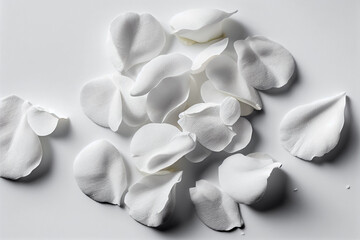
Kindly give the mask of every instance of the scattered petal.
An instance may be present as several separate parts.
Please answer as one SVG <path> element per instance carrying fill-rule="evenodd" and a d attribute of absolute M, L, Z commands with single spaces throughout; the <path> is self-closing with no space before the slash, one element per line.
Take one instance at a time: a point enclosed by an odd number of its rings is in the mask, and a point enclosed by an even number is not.
<path fill-rule="evenodd" d="M 116 17 L 111 23 L 109 31 L 109 44 L 111 59 L 116 69 L 121 72 L 126 71 L 136 64 L 146 62 L 160 54 L 165 45 L 166 39 L 165 33 L 161 25 L 152 15 L 145 13 L 140 15 L 136 13 L 128 12 Z"/>
<path fill-rule="evenodd" d="M 262 103 L 260 97 L 258 93 L 252 86 L 248 85 L 244 79 L 240 75 L 237 67 L 235 62 L 229 57 L 225 55 L 220 55 L 213 59 L 207 66 L 206 70 L 206 74 L 208 78 L 216 89 L 220 91 L 236 98 L 240 101 L 245 103 L 251 106 L 257 110 L 260 110 L 262 107 Z"/>
<path fill-rule="evenodd" d="M 203 162 L 201 161 L 205 160 L 211 153 L 212 152 L 203 146 L 197 141 L 196 140 L 196 145 L 194 149 L 192 151 L 185 155 L 185 158 L 191 162 L 196 163 Z"/>
<path fill-rule="evenodd" d="M 27 119 L 28 123 L 34 132 L 39 136 L 45 136 L 49 135 L 53 132 L 54 132 L 58 124 L 60 117 L 59 117 L 55 114 L 48 111 L 40 107 L 34 106 L 32 106 L 27 112 Z"/>
<path fill-rule="evenodd" d="M 344 92 L 337 95 L 323 99 L 304 105 L 298 106 L 287 113 L 282 120 L 280 126 L 280 139 L 284 148 L 294 156 L 307 160 L 311 160 L 315 157 L 320 157 L 332 150 L 337 144 L 340 138 L 341 131 L 344 124 L 344 113 L 346 102 L 346 93 Z"/>
<path fill-rule="evenodd" d="M 243 221 L 240 214 L 240 210 L 239 206 L 233 199 L 213 185 L 207 181 L 201 180 L 196 182 L 196 187 L 189 189 L 191 199 L 195 207 L 197 214 L 202 222 L 210 228 L 219 231 L 228 231 L 234 228 L 243 226 Z"/>
<path fill-rule="evenodd" d="M 224 39 L 219 41 L 211 45 L 198 54 L 194 60 L 191 68 L 192 74 L 196 74 L 202 72 L 206 67 L 209 61 L 215 57 L 216 56 L 220 55 L 226 48 L 228 44 L 228 37 Z"/>
<path fill-rule="evenodd" d="M 279 88 L 287 84 L 293 75 L 295 68 L 295 63 L 291 54 L 281 45 L 261 36 L 256 36 L 254 37 L 248 37 L 247 39 L 234 42 L 234 47 L 238 57 L 238 64 L 239 70 L 242 76 L 247 82 L 249 84 L 255 88 L 261 90 L 266 90 L 272 88 Z"/>
<path fill-rule="evenodd" d="M 180 118 L 178 122 L 184 131 L 193 132 L 196 136 L 199 143 L 210 150 L 218 152 L 223 150 L 231 141 L 234 136 L 236 135 L 229 127 L 224 124 L 220 118 L 220 105 L 216 104 L 208 103 L 201 103 L 192 106 L 185 111 L 179 115 Z"/>
<path fill-rule="evenodd" d="M 219 167 L 219 182 L 222 190 L 232 197 L 236 202 L 246 204 L 251 204 L 259 200 L 265 192 L 267 185 L 267 180 L 274 168 L 281 168 L 281 163 L 272 161 L 274 160 L 269 155 L 261 153 L 254 153 L 247 156 L 240 154 L 233 155 L 225 159 L 223 163 Z"/>
<path fill-rule="evenodd" d="M 181 181 L 182 172 L 170 172 L 172 173 L 167 173 L 155 175 L 150 175 L 146 176 L 130 187 L 128 192 L 125 197 L 125 203 L 129 210 L 129 215 L 138 222 L 150 227 L 157 227 L 165 223 L 172 212 L 175 204 L 175 187 L 177 183 Z"/>
<path fill-rule="evenodd" d="M 197 42 L 201 43 L 209 41 L 223 36 L 222 23 L 224 19 L 228 18 L 232 15 L 238 11 L 228 13 L 217 9 L 191 9 L 186 11 L 179 13 L 172 17 L 170 21 L 170 27 L 174 30 L 173 34 L 174 34 L 185 41 L 185 43 L 191 44 Z"/>
<path fill-rule="evenodd" d="M 239 119 L 241 112 L 240 105 L 238 100 L 232 97 L 227 97 L 227 98 L 223 100 L 220 106 L 220 117 L 224 124 L 230 126 L 231 126 Z"/>
<path fill-rule="evenodd" d="M 159 84 L 163 80 L 167 78 L 172 77 L 183 75 L 184 73 L 189 72 L 191 67 L 192 63 L 190 59 L 184 55 L 176 53 L 165 55 L 161 55 L 155 58 L 146 64 L 142 69 L 139 74 L 133 87 L 129 93 L 134 96 L 139 96 L 144 95 Z"/>
<path fill-rule="evenodd" d="M 231 142 L 229 144 L 224 150 L 225 152 L 232 153 L 236 152 L 241 150 L 247 146 L 251 140 L 253 130 L 251 124 L 248 120 L 244 118 L 240 118 L 232 127 L 232 129 L 236 134 L 233 138 Z"/>
<path fill-rule="evenodd" d="M 75 178 L 79 187 L 83 192 L 85 194 L 94 200 L 100 202 L 105 202 L 120 205 L 122 197 L 127 187 L 127 180 L 126 171 L 122 157 L 117 149 L 112 144 L 105 140 L 100 140 L 93 142 L 84 148 L 77 156 L 74 162 L 73 169 Z"/>

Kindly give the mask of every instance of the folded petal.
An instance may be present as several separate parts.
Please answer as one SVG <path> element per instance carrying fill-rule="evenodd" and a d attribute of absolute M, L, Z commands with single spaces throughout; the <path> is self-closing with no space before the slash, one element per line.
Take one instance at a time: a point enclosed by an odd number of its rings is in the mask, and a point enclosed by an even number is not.
<path fill-rule="evenodd" d="M 170 25 L 173 30 L 175 35 L 182 39 L 188 44 L 196 42 L 207 42 L 213 39 L 219 38 L 223 35 L 222 24 L 223 20 L 229 17 L 238 11 L 228 13 L 217 9 L 191 9 L 186 11 L 179 13 L 172 17 L 170 21 Z"/>
<path fill-rule="evenodd" d="M 5 98 L 1 99 L 0 104 L 0 147 L 1 151 L 0 156 L 0 177 L 11 179 L 17 179 L 29 175 L 40 163 L 42 156 L 42 148 L 38 137 L 28 124 L 26 112 L 31 108 L 31 104 L 16 96 L 10 96 Z"/>
<path fill-rule="evenodd" d="M 130 92 L 132 96 L 139 96 L 144 95 L 156 86 L 164 79 L 171 77 L 179 76 L 185 73 L 190 71 L 192 63 L 190 59 L 184 55 L 176 53 L 171 54 L 159 56 L 153 59 L 143 67 L 139 74 L 133 87 Z"/>
<path fill-rule="evenodd" d="M 232 140 L 229 144 L 224 150 L 225 152 L 232 153 L 236 152 L 241 150 L 247 146 L 251 140 L 253 130 L 250 122 L 245 118 L 239 118 L 239 120 L 232 126 L 232 130 L 236 133 Z"/>
<path fill-rule="evenodd" d="M 92 121 L 101 126 L 110 128 L 114 131 L 117 131 L 122 121 L 122 99 L 120 90 L 116 86 L 111 76 L 101 78 L 90 81 L 83 86 L 81 90 L 80 96 L 80 100 L 82 108 L 84 112 Z"/>
<path fill-rule="evenodd" d="M 28 110 L 26 114 L 28 123 L 34 132 L 39 136 L 45 136 L 49 135 L 53 132 L 54 132 L 61 117 L 58 116 L 54 113 L 48 111 L 40 107 L 36 106 L 31 106 Z"/>
<path fill-rule="evenodd" d="M 166 222 L 173 211 L 175 204 L 175 185 L 181 181 L 182 172 L 173 172 L 169 173 L 165 173 L 156 175 L 150 175 L 146 176 L 130 187 L 128 192 L 125 197 L 125 203 L 129 210 L 129 215 L 138 222 L 150 227 L 158 227 Z"/>
<path fill-rule="evenodd" d="M 121 72 L 126 71 L 134 65 L 148 61 L 160 54 L 165 45 L 166 39 L 165 33 L 160 23 L 151 15 L 146 13 L 140 14 L 129 12 L 120 15 L 111 22 L 109 32 L 109 46 L 112 62 L 116 69 Z"/>
<path fill-rule="evenodd" d="M 279 88 L 287 84 L 293 75 L 295 68 L 295 63 L 291 54 L 281 45 L 261 36 L 257 36 L 253 37 L 249 37 L 245 40 L 239 40 L 234 43 L 234 47 L 238 56 L 238 64 L 239 70 L 244 79 L 253 87 L 260 90 L 266 90 L 272 88 Z"/>
<path fill-rule="evenodd" d="M 251 204 L 259 200 L 263 195 L 267 187 L 267 180 L 274 168 L 281 168 L 281 163 L 272 161 L 274 160 L 269 155 L 261 153 L 256 153 L 246 156 L 239 154 L 233 155 L 225 159 L 223 163 L 219 167 L 219 182 L 222 190 L 232 197 L 236 202 L 246 204 Z"/>
<path fill-rule="evenodd" d="M 229 127 L 224 124 L 220 118 L 220 105 L 216 104 L 208 103 L 202 103 L 194 105 L 179 115 L 180 117 L 178 122 L 184 131 L 193 132 L 196 136 L 199 143 L 210 150 L 218 152 L 222 150 L 231 142 L 232 138 L 236 135 Z"/>
<path fill-rule="evenodd" d="M 284 148 L 293 155 L 306 160 L 311 160 L 315 157 L 320 157 L 332 150 L 338 143 L 344 123 L 344 112 L 346 104 L 346 93 L 344 92 L 337 95 L 323 99 L 315 101 L 311 103 L 299 106 L 291 110 L 285 115 L 280 124 L 280 139 Z"/>
<path fill-rule="evenodd" d="M 244 78 L 242 78 L 239 72 L 235 62 L 229 57 L 224 55 L 220 55 L 213 59 L 208 65 L 206 69 L 206 74 L 208 78 L 216 89 L 224 93 L 228 94 L 249 105 L 259 111 L 262 107 L 262 103 L 260 97 L 258 93 L 252 86 L 248 85 Z"/>
<path fill-rule="evenodd" d="M 230 197 L 225 193 L 221 191 L 206 180 L 200 180 L 196 182 L 196 187 L 189 189 L 191 199 L 195 207 L 196 212 L 202 222 L 210 228 L 219 231 L 228 231 L 234 228 L 243 226 L 243 221 L 240 214 L 240 209 L 238 204 Z"/>
<path fill-rule="evenodd" d="M 191 69 L 192 73 L 194 74 L 202 72 L 206 67 L 209 61 L 215 57 L 216 56 L 220 55 L 226 48 L 228 44 L 228 37 L 224 39 L 219 41 L 211 45 L 198 54 L 194 60 Z"/>
<path fill-rule="evenodd" d="M 231 126 L 239 119 L 241 112 L 240 105 L 238 100 L 232 97 L 227 97 L 221 102 L 220 109 L 220 117 L 224 124 L 227 125 Z"/>
<path fill-rule="evenodd" d="M 109 142 L 105 140 L 97 140 L 85 147 L 77 156 L 73 166 L 74 176 L 81 191 L 94 200 L 100 202 L 105 202 L 113 204 L 120 205 L 122 197 L 127 187 L 127 180 L 126 171 L 122 157 L 117 149 Z"/>
<path fill-rule="evenodd" d="M 211 153 L 212 152 L 203 146 L 197 141 L 196 140 L 196 145 L 194 149 L 192 151 L 185 155 L 185 158 L 191 162 L 196 163 L 201 162 L 207 158 Z"/>

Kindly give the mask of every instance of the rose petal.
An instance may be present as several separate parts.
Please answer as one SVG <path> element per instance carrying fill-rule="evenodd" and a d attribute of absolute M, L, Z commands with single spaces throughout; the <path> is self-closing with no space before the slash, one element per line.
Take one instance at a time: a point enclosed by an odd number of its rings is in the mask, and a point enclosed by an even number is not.
<path fill-rule="evenodd" d="M 33 106 L 31 107 L 30 107 L 26 114 L 27 116 L 27 120 L 29 125 L 35 133 L 39 136 L 45 136 L 49 135 L 53 132 L 54 132 L 58 124 L 60 117 L 59 117 L 54 113 L 49 112 L 41 107 Z"/>
<path fill-rule="evenodd" d="M 157 85 L 164 79 L 168 78 L 182 75 L 190 70 L 192 64 L 191 60 L 187 57 L 181 54 L 175 53 L 170 54 L 158 56 L 145 65 L 140 72 L 133 87 L 129 93 L 134 96 L 139 96 L 144 95 Z"/>
<path fill-rule="evenodd" d="M 222 102 L 220 106 L 220 117 L 224 124 L 230 126 L 231 126 L 239 119 L 241 112 L 240 105 L 238 100 L 232 97 L 226 97 Z"/>
<path fill-rule="evenodd" d="M 161 25 L 152 15 L 145 13 L 140 15 L 136 13 L 128 12 L 117 17 L 111 22 L 109 32 L 109 45 L 112 62 L 116 69 L 121 72 L 126 71 L 134 65 L 148 61 L 160 54 L 165 45 L 166 39 L 165 33 Z"/>
<path fill-rule="evenodd" d="M 228 37 L 224 39 L 219 41 L 211 45 L 198 54 L 194 60 L 191 69 L 192 73 L 195 74 L 202 72 L 206 67 L 209 61 L 215 57 L 216 56 L 220 55 L 226 48 L 228 44 Z"/>
<path fill-rule="evenodd" d="M 222 92 L 230 95 L 236 98 L 240 101 L 250 105 L 257 110 L 260 110 L 262 107 L 261 99 L 257 91 L 253 87 L 249 86 L 243 78 L 239 75 L 238 68 L 233 60 L 229 57 L 224 55 L 220 55 L 213 59 L 208 65 L 206 69 L 206 74 L 208 78 L 216 89 Z"/>
<path fill-rule="evenodd" d="M 182 172 L 173 172 L 165 174 L 151 175 L 146 176 L 130 187 L 128 192 L 125 197 L 125 203 L 129 210 L 129 215 L 138 222 L 150 227 L 157 227 L 163 224 L 167 221 L 169 216 L 173 211 L 175 200 L 175 185 L 181 181 Z"/>
<path fill-rule="evenodd" d="M 100 202 L 105 202 L 120 205 L 122 197 L 127 187 L 127 180 L 126 171 L 122 157 L 117 149 L 112 144 L 105 140 L 100 140 L 93 142 L 80 151 L 75 160 L 73 167 L 74 175 L 78 185 L 82 192 L 94 200 Z"/>
<path fill-rule="evenodd" d="M 80 96 L 80 100 L 82 108 L 84 112 L 92 121 L 101 126 L 111 128 L 112 131 L 117 131 L 122 121 L 122 99 L 120 90 L 116 86 L 111 76 L 101 78 L 90 81 L 83 86 L 81 90 Z"/>
<path fill-rule="evenodd" d="M 191 199 L 195 207 L 197 214 L 202 222 L 210 228 L 219 231 L 228 231 L 234 228 L 243 226 L 243 221 L 240 214 L 240 209 L 238 204 L 230 197 L 207 181 L 203 180 L 196 181 L 196 187 L 189 189 Z"/>
<path fill-rule="evenodd" d="M 180 118 L 178 122 L 184 131 L 195 133 L 198 140 L 202 145 L 210 150 L 218 152 L 222 150 L 230 143 L 232 139 L 236 134 L 229 128 L 224 124 L 220 118 L 220 106 L 216 104 L 208 103 L 201 103 L 192 106 L 184 112 L 180 114 Z"/>
<path fill-rule="evenodd" d="M 283 147 L 293 155 L 306 160 L 311 160 L 315 157 L 320 157 L 332 150 L 337 144 L 340 138 L 341 131 L 344 124 L 344 112 L 346 104 L 346 93 L 344 92 L 337 95 L 327 98 L 315 101 L 305 105 L 298 106 L 287 113 L 282 120 L 280 126 L 280 137 Z"/>
<path fill-rule="evenodd" d="M 295 63 L 291 54 L 281 45 L 261 36 L 256 36 L 254 37 L 249 37 L 245 40 L 239 40 L 234 43 L 234 47 L 238 57 L 238 67 L 243 78 L 252 86 L 260 90 L 266 90 L 272 88 L 279 88 L 285 85 L 293 75 L 295 68 Z"/>
<path fill-rule="evenodd" d="M 186 11 L 179 13 L 172 17 L 170 21 L 170 25 L 173 30 L 175 35 L 184 40 L 186 44 L 191 44 L 195 42 L 207 42 L 213 39 L 219 38 L 223 35 L 222 24 L 223 20 L 229 17 L 238 11 L 228 13 L 217 9 L 191 9 Z"/>
<path fill-rule="evenodd" d="M 232 197 L 237 202 L 247 204 L 251 204 L 259 200 L 265 192 L 267 185 L 267 180 L 274 168 L 280 168 L 282 163 L 274 162 L 272 158 L 266 154 L 257 153 L 246 156 L 239 154 L 235 154 L 225 159 L 223 163 L 219 167 L 219 182 L 222 190 Z"/>
<path fill-rule="evenodd" d="M 224 150 L 225 152 L 232 153 L 236 152 L 241 150 L 247 146 L 251 140 L 253 130 L 251 124 L 247 119 L 243 118 L 239 118 L 239 120 L 232 126 L 232 130 L 236 133 L 232 140 L 229 144 Z"/>
<path fill-rule="evenodd" d="M 192 151 L 185 155 L 185 158 L 191 162 L 193 163 L 197 163 L 201 162 L 207 158 L 211 153 L 212 152 L 203 146 L 197 141 L 196 140 L 196 145 L 194 149 Z"/>

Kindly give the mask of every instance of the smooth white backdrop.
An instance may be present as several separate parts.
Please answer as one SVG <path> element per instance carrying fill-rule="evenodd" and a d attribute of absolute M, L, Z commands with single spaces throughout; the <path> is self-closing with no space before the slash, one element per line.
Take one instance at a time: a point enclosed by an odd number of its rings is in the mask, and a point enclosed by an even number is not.
<path fill-rule="evenodd" d="M 0 239 L 80 239 L 240 239 L 360 239 L 360 233 L 360 161 L 359 135 L 360 77 L 359 67 L 360 49 L 360 3 L 355 0 L 290 1 L 286 0 L 267 1 L 263 0 L 184 0 L 180 1 L 70 0 L 0 0 L 0 98 L 14 93 L 36 104 L 54 109 L 70 117 L 70 124 L 65 125 L 52 136 L 42 140 L 45 153 L 43 163 L 30 177 L 22 181 L 11 181 L 0 178 Z M 108 25 L 115 16 L 126 11 L 149 12 L 161 21 L 168 31 L 167 21 L 176 13 L 194 7 L 218 8 L 229 11 L 240 10 L 226 25 L 227 30 L 233 37 L 242 38 L 251 35 L 263 35 L 284 45 L 293 55 L 297 62 L 298 76 L 291 86 L 279 93 L 269 92 L 261 94 L 264 104 L 264 111 L 251 117 L 255 133 L 252 143 L 244 152 L 260 151 L 269 153 L 283 164 L 283 169 L 273 181 L 266 202 L 255 207 L 241 206 L 246 228 L 228 233 L 211 231 L 198 220 L 189 202 L 187 187 L 194 185 L 194 181 L 201 178 L 216 181 L 217 167 L 222 160 L 220 155 L 215 155 L 207 163 L 196 165 L 186 164 L 183 183 L 179 185 L 177 215 L 180 222 L 172 228 L 160 231 L 142 226 L 129 217 L 125 209 L 95 202 L 83 195 L 78 188 L 72 174 L 72 166 L 75 156 L 85 146 L 96 139 L 105 138 L 114 143 L 125 156 L 132 184 L 139 176 L 127 156 L 132 130 L 123 129 L 119 135 L 93 124 L 82 112 L 79 103 L 79 92 L 82 85 L 88 80 L 114 71 L 107 57 L 105 43 Z M 280 145 L 278 135 L 279 122 L 286 112 L 297 105 L 335 94 L 341 91 L 348 92 L 348 110 L 350 119 L 347 123 L 339 146 L 321 162 L 315 163 L 306 162 L 292 157 Z M 183 51 L 190 57 L 194 57 L 203 46 L 183 46 L 174 38 L 170 42 L 169 51 Z"/>

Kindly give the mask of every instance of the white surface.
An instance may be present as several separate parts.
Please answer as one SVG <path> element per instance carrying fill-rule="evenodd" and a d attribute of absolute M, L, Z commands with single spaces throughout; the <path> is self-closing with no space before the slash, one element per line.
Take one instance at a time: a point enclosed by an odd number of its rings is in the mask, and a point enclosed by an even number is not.
<path fill-rule="evenodd" d="M 38 171 L 29 181 L 15 182 L 0 178 L 0 239 L 18 238 L 57 239 L 81 238 L 92 239 L 170 239 L 356 239 L 360 238 L 360 185 L 359 110 L 360 98 L 359 89 L 360 27 L 360 5 L 356 0 L 318 1 L 258 1 L 254 0 L 242 1 L 205 0 L 161 1 L 80 0 L 76 1 L 16 0 L 2 0 L 0 4 L 0 97 L 14 93 L 36 104 L 53 109 L 71 118 L 70 124 L 65 132 L 43 139 L 45 156 L 41 167 L 48 171 Z M 183 194 L 184 201 L 178 201 L 184 222 L 167 231 L 154 230 L 138 224 L 121 208 L 94 202 L 82 193 L 76 184 L 72 171 L 73 160 L 81 149 L 92 141 L 102 138 L 108 139 L 124 153 L 129 151 L 129 131 L 121 130 L 125 137 L 95 125 L 82 113 L 79 100 L 80 87 L 88 80 L 112 72 L 113 68 L 106 55 L 105 46 L 108 25 L 115 16 L 126 11 L 150 12 L 164 24 L 176 13 L 192 7 L 218 7 L 226 11 L 240 10 L 232 17 L 242 25 L 233 22 L 228 24 L 240 29 L 232 34 L 243 38 L 249 35 L 263 35 L 285 46 L 294 56 L 298 69 L 298 78 L 288 90 L 278 94 L 261 93 L 265 111 L 250 118 L 255 130 L 252 145 L 244 152 L 256 151 L 267 152 L 283 164 L 283 178 L 287 179 L 285 186 L 285 195 L 277 206 L 265 211 L 243 206 L 241 208 L 245 223 L 245 236 L 238 230 L 228 233 L 211 231 L 194 216 L 187 189 L 181 191 L 181 185 L 194 186 L 194 181 L 201 177 L 209 180 L 214 177 L 221 161 L 214 159 L 214 164 L 201 164 L 185 170 L 183 179 L 188 180 L 178 186 L 178 193 Z M 339 146 L 330 156 L 330 160 L 322 164 L 306 162 L 293 157 L 281 147 L 278 134 L 279 122 L 286 112 L 298 105 L 341 92 L 346 91 L 349 97 L 348 106 L 352 117 Z M 171 48 L 184 50 L 191 58 L 200 51 L 200 46 L 183 46 L 174 40 Z M 132 169 L 131 184 L 140 176 L 126 158 L 128 167 Z"/>

